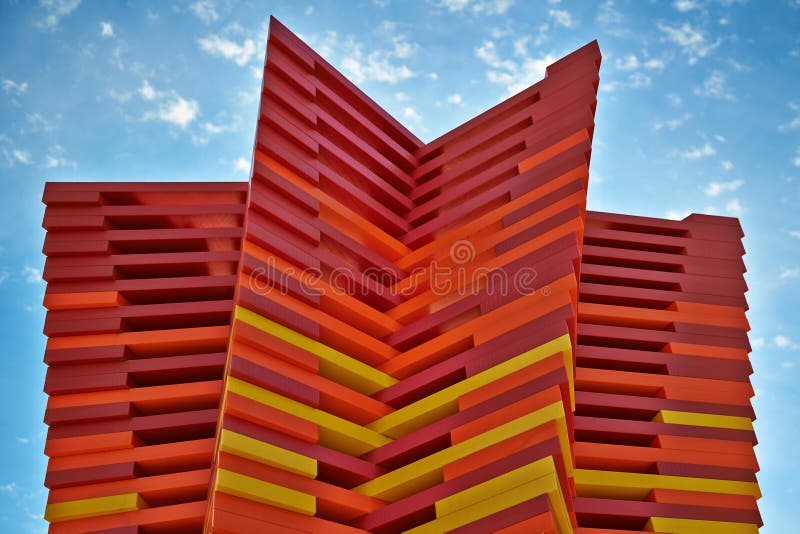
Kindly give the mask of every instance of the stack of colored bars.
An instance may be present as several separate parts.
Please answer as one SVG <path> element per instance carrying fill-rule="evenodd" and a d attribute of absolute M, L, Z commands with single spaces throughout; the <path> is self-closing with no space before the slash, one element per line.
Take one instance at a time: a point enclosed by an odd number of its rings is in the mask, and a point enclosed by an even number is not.
<path fill-rule="evenodd" d="M 736 219 L 696 215 L 675 221 L 585 211 L 601 55 L 595 41 L 549 66 L 545 79 L 432 142 L 425 145 L 273 18 L 270 29 L 250 183 L 51 183 L 45 188 L 47 346 L 48 502 L 45 516 L 52 532 L 176 533 L 189 532 L 427 533 L 466 532 L 758 532 L 759 517 L 747 333 L 742 234 Z"/>

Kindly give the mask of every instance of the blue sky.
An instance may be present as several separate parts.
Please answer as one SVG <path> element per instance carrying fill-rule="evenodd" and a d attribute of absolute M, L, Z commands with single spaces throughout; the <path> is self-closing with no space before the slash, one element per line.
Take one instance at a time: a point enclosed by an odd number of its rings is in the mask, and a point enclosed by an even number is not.
<path fill-rule="evenodd" d="M 0 285 L 0 402 L 5 408 L 0 416 L 0 532 L 42 532 L 44 499 L 43 348 L 41 193 L 45 180 L 246 180 L 255 128 L 268 15 L 277 16 L 423 140 L 431 140 L 542 77 L 545 65 L 591 40 L 598 38 L 603 55 L 589 198 L 590 209 L 679 218 L 693 211 L 741 217 L 746 239 L 755 400 L 765 533 L 785 532 L 793 524 L 800 472 L 796 451 L 800 436 L 800 402 L 795 384 L 800 375 L 800 219 L 800 1 L 679 0 L 674 2 L 473 0 L 322 2 L 240 2 L 213 0 L 181 3 L 44 0 L 38 3 L 0 0 Z"/>

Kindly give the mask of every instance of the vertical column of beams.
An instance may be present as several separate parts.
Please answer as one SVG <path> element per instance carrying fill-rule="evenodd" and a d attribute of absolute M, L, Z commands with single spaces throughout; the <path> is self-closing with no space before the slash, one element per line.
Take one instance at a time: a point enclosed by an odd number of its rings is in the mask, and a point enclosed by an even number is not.
<path fill-rule="evenodd" d="M 680 222 L 590 212 L 585 235 L 579 310 L 576 386 L 576 512 L 586 534 L 598 528 L 667 532 L 757 532 L 761 521 L 755 501 L 760 495 L 755 475 L 759 468 L 754 455 L 753 409 L 747 331 L 742 235 L 738 222 L 731 218 L 693 215 Z"/>
<path fill-rule="evenodd" d="M 47 337 L 45 391 L 49 397 L 44 421 L 49 425 L 45 451 L 49 459 L 45 484 L 50 490 L 45 517 L 51 524 L 51 532 L 90 532 L 118 526 L 134 533 L 146 526 L 147 532 L 199 530 L 204 516 L 224 364 L 230 329 L 235 272 L 238 261 L 247 184 L 107 183 L 49 183 L 44 191 L 46 240 L 44 245 L 47 315 L 44 330 Z"/>

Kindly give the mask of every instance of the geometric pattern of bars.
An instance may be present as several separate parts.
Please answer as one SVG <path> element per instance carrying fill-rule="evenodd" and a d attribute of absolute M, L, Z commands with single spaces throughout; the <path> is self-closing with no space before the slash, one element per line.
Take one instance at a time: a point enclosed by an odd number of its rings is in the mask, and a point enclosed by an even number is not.
<path fill-rule="evenodd" d="M 52 532 L 179 533 L 187 532 L 466 533 L 757 532 L 760 525 L 755 455 L 741 227 L 736 219 L 698 215 L 675 221 L 585 211 L 601 55 L 595 41 L 548 66 L 545 79 L 426 145 L 420 141 L 278 21 L 271 18 L 250 183 L 48 183 L 45 190 L 46 317 L 48 502 L 45 514 Z"/>

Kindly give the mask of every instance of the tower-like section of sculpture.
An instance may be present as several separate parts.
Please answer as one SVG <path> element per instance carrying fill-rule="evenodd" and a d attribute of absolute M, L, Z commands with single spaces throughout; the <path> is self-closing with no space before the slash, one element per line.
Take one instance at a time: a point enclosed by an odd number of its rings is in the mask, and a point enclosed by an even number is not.
<path fill-rule="evenodd" d="M 250 184 L 48 184 L 45 197 L 48 362 L 48 518 L 53 532 L 306 532 L 310 533 L 479 532 L 752 532 L 759 526 L 751 420 L 741 237 L 738 221 L 720 217 L 692 216 L 681 222 L 585 212 L 600 56 L 594 41 L 548 67 L 545 79 L 429 144 L 422 143 L 274 18 L 270 28 Z"/>
<path fill-rule="evenodd" d="M 571 423 L 578 279 L 600 54 L 594 42 L 548 68 L 548 78 L 426 146 L 420 142 L 274 19 L 271 23 L 244 241 L 207 529 L 223 532 L 281 529 L 390 532 L 416 528 L 427 532 L 525 523 L 526 528 L 571 530 L 574 525 Z"/>

